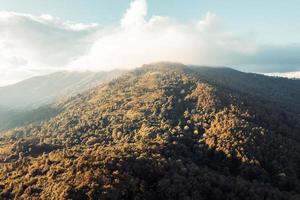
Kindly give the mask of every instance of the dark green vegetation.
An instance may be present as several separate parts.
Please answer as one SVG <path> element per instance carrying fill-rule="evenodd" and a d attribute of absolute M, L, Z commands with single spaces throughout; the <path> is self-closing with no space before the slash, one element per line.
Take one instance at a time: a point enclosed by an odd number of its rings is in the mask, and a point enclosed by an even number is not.
<path fill-rule="evenodd" d="M 2 199 L 201 199 L 232 200 L 236 199 L 251 200 L 277 200 L 300 199 L 300 123 L 298 94 L 300 82 L 242 73 L 228 69 L 217 69 L 188 67 L 177 64 L 163 63 L 154 65 L 148 65 L 131 72 L 105 85 L 100 86 L 66 101 L 63 105 L 65 109 L 59 115 L 40 125 L 34 125 L 9 131 L 0 140 L 0 194 Z M 287 86 L 275 89 L 280 83 Z M 283 88 L 290 86 L 289 90 L 283 93 Z"/>
<path fill-rule="evenodd" d="M 0 132 L 6 130 L 17 127 L 19 127 L 27 125 L 31 123 L 37 123 L 45 120 L 49 120 L 50 118 L 55 116 L 60 113 L 63 109 L 64 108 L 57 107 L 54 105 L 49 105 L 45 106 L 42 106 L 38 108 L 29 110 L 4 110 L 0 111 Z"/>
<path fill-rule="evenodd" d="M 0 87 L 0 132 L 8 129 L 26 125 L 34 122 L 37 123 L 43 120 L 46 120 L 54 116 L 60 112 L 63 108 L 57 108 L 53 103 L 59 100 L 68 98 L 87 90 L 95 86 L 113 79 L 121 74 L 121 71 L 112 71 L 110 72 L 59 72 L 52 74 L 33 78 L 20 82 L 16 84 L 4 87 Z"/>
<path fill-rule="evenodd" d="M 300 96 L 300 88 L 299 84 L 300 80 L 296 79 L 289 79 L 277 77 L 277 78 L 250 73 L 245 73 L 234 70 L 228 68 L 194 67 L 198 74 L 201 79 L 205 80 L 220 87 L 225 87 L 238 92 L 242 94 L 255 96 L 259 96 L 259 98 L 274 102 L 282 106 L 286 109 L 290 111 L 297 111 L 298 114 L 300 114 Z"/>

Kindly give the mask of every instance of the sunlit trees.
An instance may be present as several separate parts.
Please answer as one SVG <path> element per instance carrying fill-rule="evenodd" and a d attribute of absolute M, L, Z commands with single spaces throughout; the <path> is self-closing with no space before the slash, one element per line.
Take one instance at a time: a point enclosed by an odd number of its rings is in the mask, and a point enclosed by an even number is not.
<path fill-rule="evenodd" d="M 271 107 L 266 105 L 266 100 L 259 97 L 248 96 L 224 86 L 205 80 L 192 69 L 181 66 L 169 67 L 165 63 L 138 69 L 111 82 L 64 102 L 65 111 L 56 117 L 38 126 L 30 126 L 12 131 L 0 139 L 0 194 L 2 199 L 174 199 L 247 199 L 251 200 L 262 199 L 299 199 L 300 155 L 299 136 L 297 132 L 300 120 L 299 116 L 285 110 L 277 104 L 270 102 Z"/>

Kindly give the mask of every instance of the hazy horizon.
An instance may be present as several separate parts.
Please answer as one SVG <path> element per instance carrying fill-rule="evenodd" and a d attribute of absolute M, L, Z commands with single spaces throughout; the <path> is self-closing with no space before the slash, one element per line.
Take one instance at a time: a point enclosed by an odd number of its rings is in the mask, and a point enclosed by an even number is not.
<path fill-rule="evenodd" d="M 167 61 L 198 65 L 215 66 L 226 66 L 246 72 L 285 74 L 293 72 L 297 75 L 300 70 L 300 52 L 299 23 L 300 17 L 297 10 L 298 2 L 291 0 L 283 2 L 279 1 L 254 1 L 243 3 L 234 0 L 228 3 L 219 3 L 191 0 L 186 3 L 166 1 L 128 0 L 117 3 L 113 1 L 90 1 L 83 4 L 82 0 L 69 1 L 47 0 L 43 1 L 31 0 L 25 2 L 18 0 L 5 1 L 0 0 L 0 86 L 15 83 L 33 76 L 42 75 L 63 70 L 96 71 L 134 68 L 150 62 Z M 72 5 L 72 10 L 68 9 Z"/>
<path fill-rule="evenodd" d="M 12 82 L 6 83 L 2 83 L 0 80 L 0 88 L 3 88 L 7 86 L 12 86 L 16 84 L 22 83 L 24 81 L 31 80 L 29 79 L 40 77 L 51 75 L 53 75 L 57 73 L 95 73 L 108 72 L 112 72 L 117 70 L 121 70 L 123 69 L 119 69 L 115 68 L 117 69 L 105 70 L 92 71 L 90 70 L 81 71 L 79 70 L 69 70 L 63 69 L 55 71 L 45 73 L 41 74 L 33 75 L 29 77 Z M 249 73 L 254 73 L 268 76 L 279 77 L 291 79 L 295 79 L 293 78 L 299 79 L 300 77 L 300 71 L 282 72 L 277 72 L 265 73 L 257 72 L 254 71 Z M 204 67 L 220 68 L 224 67 L 228 68 L 235 69 L 242 72 L 248 72 L 250 71 L 245 71 L 242 69 L 240 69 L 228 66 L 206 66 Z M 197 66 L 202 67 L 202 66 L 191 64 L 186 66 Z M 134 67 L 136 68 L 143 67 L 141 66 L 137 66 L 139 67 Z M 128 70 L 132 70 L 130 69 L 125 69 Z M 146 63 L 144 64 L 148 64 L 150 63 Z M 160 62 L 155 62 L 158 63 Z"/>

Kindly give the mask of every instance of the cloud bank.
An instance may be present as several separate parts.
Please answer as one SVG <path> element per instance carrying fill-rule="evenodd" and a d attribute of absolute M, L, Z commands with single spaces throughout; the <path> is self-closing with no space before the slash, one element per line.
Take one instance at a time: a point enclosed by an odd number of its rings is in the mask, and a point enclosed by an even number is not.
<path fill-rule="evenodd" d="M 160 16 L 152 16 L 147 20 L 147 4 L 145 0 L 134 0 L 131 4 L 120 23 L 120 25 L 109 31 L 95 42 L 87 54 L 70 63 L 69 65 L 78 69 L 82 69 L 95 70 L 101 68 L 112 69 L 110 68 L 132 67 L 136 67 L 148 62 L 167 61 L 181 62 L 188 64 L 217 65 L 223 65 L 230 62 L 230 58 L 234 55 L 239 54 L 251 54 L 256 51 L 256 47 L 253 43 L 243 39 L 231 33 L 224 32 L 220 30 L 217 18 L 214 14 L 208 13 L 199 21 L 192 23 L 180 23 L 168 17 Z"/>
<path fill-rule="evenodd" d="M 281 72 L 273 73 L 265 73 L 264 75 L 270 76 L 281 77 L 292 79 L 300 79 L 300 71 L 295 71 L 297 72 L 283 72 L 279 73 Z"/>
<path fill-rule="evenodd" d="M 3 84 L 12 82 L 38 74 L 51 72 L 62 68 L 74 58 L 75 58 L 86 52 L 93 42 L 94 35 L 98 29 L 97 24 L 87 24 L 75 23 L 61 20 L 50 15 L 34 16 L 33 15 L 10 12 L 0 12 L 0 85 Z"/>
<path fill-rule="evenodd" d="M 296 44 L 283 46 L 265 45 L 258 44 L 253 38 L 238 35 L 231 31 L 224 30 L 220 21 L 217 16 L 209 12 L 203 15 L 197 22 L 180 22 L 167 16 L 148 16 L 148 8 L 146 0 L 134 0 L 118 23 L 107 27 L 102 27 L 96 24 L 86 24 L 67 21 L 49 15 L 35 16 L 28 14 L 9 12 L 0 12 L 0 85 L 9 83 L 32 76 L 59 70 L 108 70 L 118 68 L 132 68 L 140 66 L 145 63 L 163 61 L 181 62 L 187 64 L 222 66 L 230 66 L 247 71 L 268 72 L 279 72 L 300 70 L 300 45 Z"/>

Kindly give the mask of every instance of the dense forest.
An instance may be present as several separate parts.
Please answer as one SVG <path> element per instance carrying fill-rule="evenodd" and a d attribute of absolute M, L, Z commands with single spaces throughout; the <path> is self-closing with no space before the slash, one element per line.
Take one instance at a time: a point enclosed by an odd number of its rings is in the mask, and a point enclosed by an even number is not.
<path fill-rule="evenodd" d="M 225 68 L 190 67 L 173 63 L 157 63 L 143 66 L 105 84 L 73 97 L 60 104 L 63 110 L 60 114 L 40 124 L 35 124 L 5 132 L 0 138 L 0 199 L 154 199 L 165 199 L 248 200 L 300 200 L 300 109 L 299 102 L 300 81 L 266 77 L 261 75 L 248 74 Z"/>

